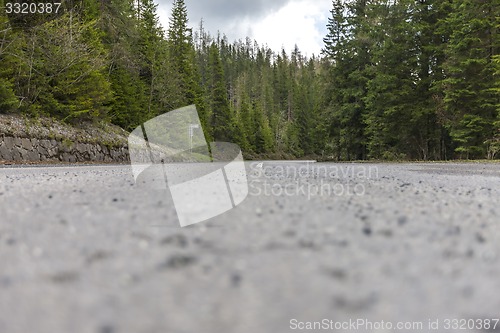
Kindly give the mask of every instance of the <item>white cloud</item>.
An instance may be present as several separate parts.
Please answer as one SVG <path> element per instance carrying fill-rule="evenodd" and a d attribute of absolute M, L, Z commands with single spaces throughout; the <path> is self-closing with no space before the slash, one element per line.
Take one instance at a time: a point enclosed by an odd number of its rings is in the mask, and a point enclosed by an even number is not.
<path fill-rule="evenodd" d="M 318 55 L 322 47 L 322 39 L 324 36 L 324 32 L 318 29 L 322 22 L 326 25 L 328 14 L 329 1 L 322 1 L 328 4 L 328 7 L 318 1 L 310 0 L 304 0 L 300 1 L 294 1 L 289 3 L 277 11 L 268 15 L 258 22 L 252 27 L 253 37 L 260 43 L 267 43 L 270 48 L 278 52 L 283 46 L 287 52 L 293 49 L 296 43 L 304 55 L 311 56 L 313 53 Z"/>
<path fill-rule="evenodd" d="M 303 54 L 310 57 L 313 53 L 318 56 L 323 44 L 322 39 L 326 33 L 326 25 L 331 7 L 331 0 L 292 0 L 280 7 L 257 17 L 248 16 L 241 13 L 230 16 L 225 21 L 218 18 L 204 17 L 205 28 L 214 36 L 218 30 L 227 35 L 230 42 L 239 39 L 244 40 L 247 36 L 261 44 L 266 44 L 277 53 L 284 47 L 288 55 L 296 43 Z M 166 30 L 171 6 L 161 2 L 158 11 L 162 25 Z M 190 17 L 190 25 L 196 29 L 199 23 L 199 17 Z"/>
<path fill-rule="evenodd" d="M 169 23 L 169 19 L 171 12 L 171 5 L 168 5 L 161 3 L 158 6 L 157 11 L 158 17 L 159 15 L 159 20 L 161 25 L 165 31 L 168 29 Z"/>

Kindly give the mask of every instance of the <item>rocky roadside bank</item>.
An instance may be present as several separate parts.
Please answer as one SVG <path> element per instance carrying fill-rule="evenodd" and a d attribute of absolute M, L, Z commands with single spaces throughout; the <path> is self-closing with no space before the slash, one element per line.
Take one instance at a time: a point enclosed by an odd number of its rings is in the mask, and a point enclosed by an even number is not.
<path fill-rule="evenodd" d="M 0 115 L 0 163 L 66 162 L 70 163 L 83 162 L 108 162 L 121 163 L 129 161 L 127 141 L 128 133 L 117 126 L 101 123 L 83 123 L 73 126 L 48 118 L 40 118 L 32 119 L 17 115 Z"/>

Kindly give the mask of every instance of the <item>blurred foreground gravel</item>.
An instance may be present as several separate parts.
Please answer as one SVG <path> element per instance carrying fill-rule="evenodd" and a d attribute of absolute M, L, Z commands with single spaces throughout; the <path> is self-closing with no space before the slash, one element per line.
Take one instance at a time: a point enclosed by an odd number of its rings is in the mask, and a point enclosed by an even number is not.
<path fill-rule="evenodd" d="M 463 319 L 500 318 L 500 164 L 307 164 L 307 173 L 292 175 L 289 166 L 300 168 L 304 163 L 263 162 L 262 168 L 249 163 L 250 195 L 239 207 L 208 221 L 185 228 L 178 227 L 175 210 L 168 191 L 153 191 L 135 186 L 129 166 L 85 166 L 0 168 L 0 333 L 37 333 L 78 332 L 107 333 L 298 332 L 290 328 L 292 319 L 302 322 L 327 319 L 340 322 L 359 319 L 390 322 L 421 321 L 426 332 L 428 320 Z M 442 325 L 436 332 L 464 332 L 477 330 L 445 330 Z M 360 328 L 356 331 L 392 331 Z M 293 191 L 302 186 L 307 192 Z M 325 193 L 328 188 L 336 193 Z"/>

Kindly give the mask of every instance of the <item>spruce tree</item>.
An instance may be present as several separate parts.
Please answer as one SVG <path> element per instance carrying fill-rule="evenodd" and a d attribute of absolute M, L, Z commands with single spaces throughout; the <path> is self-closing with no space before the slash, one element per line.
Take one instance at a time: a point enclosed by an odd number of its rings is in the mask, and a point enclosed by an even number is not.
<path fill-rule="evenodd" d="M 196 92 L 194 74 L 194 47 L 192 43 L 192 36 L 191 31 L 188 27 L 187 9 L 184 0 L 174 0 L 172 11 L 169 23 L 168 34 L 168 44 L 169 66 L 171 66 L 169 74 L 170 78 L 171 97 L 175 106 L 179 107 L 195 103 Z"/>
<path fill-rule="evenodd" d="M 455 150 L 460 158 L 470 158 L 485 157 L 487 153 L 487 142 L 495 136 L 493 123 L 497 115 L 496 106 L 498 102 L 498 97 L 494 90 L 496 81 L 494 56 L 497 54 L 500 43 L 497 27 L 497 21 L 500 14 L 500 7 L 493 2 L 479 2 L 471 0 L 455 0 L 453 4 L 452 10 L 446 22 L 452 31 L 446 50 L 447 60 L 445 64 L 446 77 L 443 81 L 445 110 L 446 110 L 446 124 L 456 146 Z"/>
<path fill-rule="evenodd" d="M 211 115 L 212 117 L 211 122 L 213 137 L 215 141 L 231 141 L 233 138 L 234 124 L 234 120 L 231 113 L 228 100 L 224 73 L 218 49 L 215 43 L 211 44 L 209 58 L 210 80 L 210 99 Z"/>
<path fill-rule="evenodd" d="M 326 67 L 324 79 L 326 83 L 324 89 L 326 116 L 329 123 L 328 128 L 331 148 L 334 152 L 336 159 L 365 159 L 365 144 L 364 140 L 365 126 L 363 119 L 364 106 L 367 87 L 367 68 L 370 64 L 369 49 L 371 38 L 367 34 L 366 24 L 372 24 L 366 21 L 366 1 L 358 0 L 348 3 L 336 0 L 333 5 L 327 27 L 329 32 L 324 40 L 325 46 L 323 52 L 326 57 Z"/>

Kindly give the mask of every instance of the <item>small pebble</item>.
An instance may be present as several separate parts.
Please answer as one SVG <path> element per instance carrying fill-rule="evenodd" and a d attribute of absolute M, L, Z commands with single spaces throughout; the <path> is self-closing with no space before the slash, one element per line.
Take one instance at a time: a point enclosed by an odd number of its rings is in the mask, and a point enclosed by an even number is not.
<path fill-rule="evenodd" d="M 402 226 L 406 224 L 408 222 L 408 218 L 405 216 L 400 216 L 397 220 L 398 225 Z"/>
<path fill-rule="evenodd" d="M 372 233 L 372 229 L 369 227 L 367 226 L 363 228 L 362 231 L 365 235 L 370 236 Z"/>

